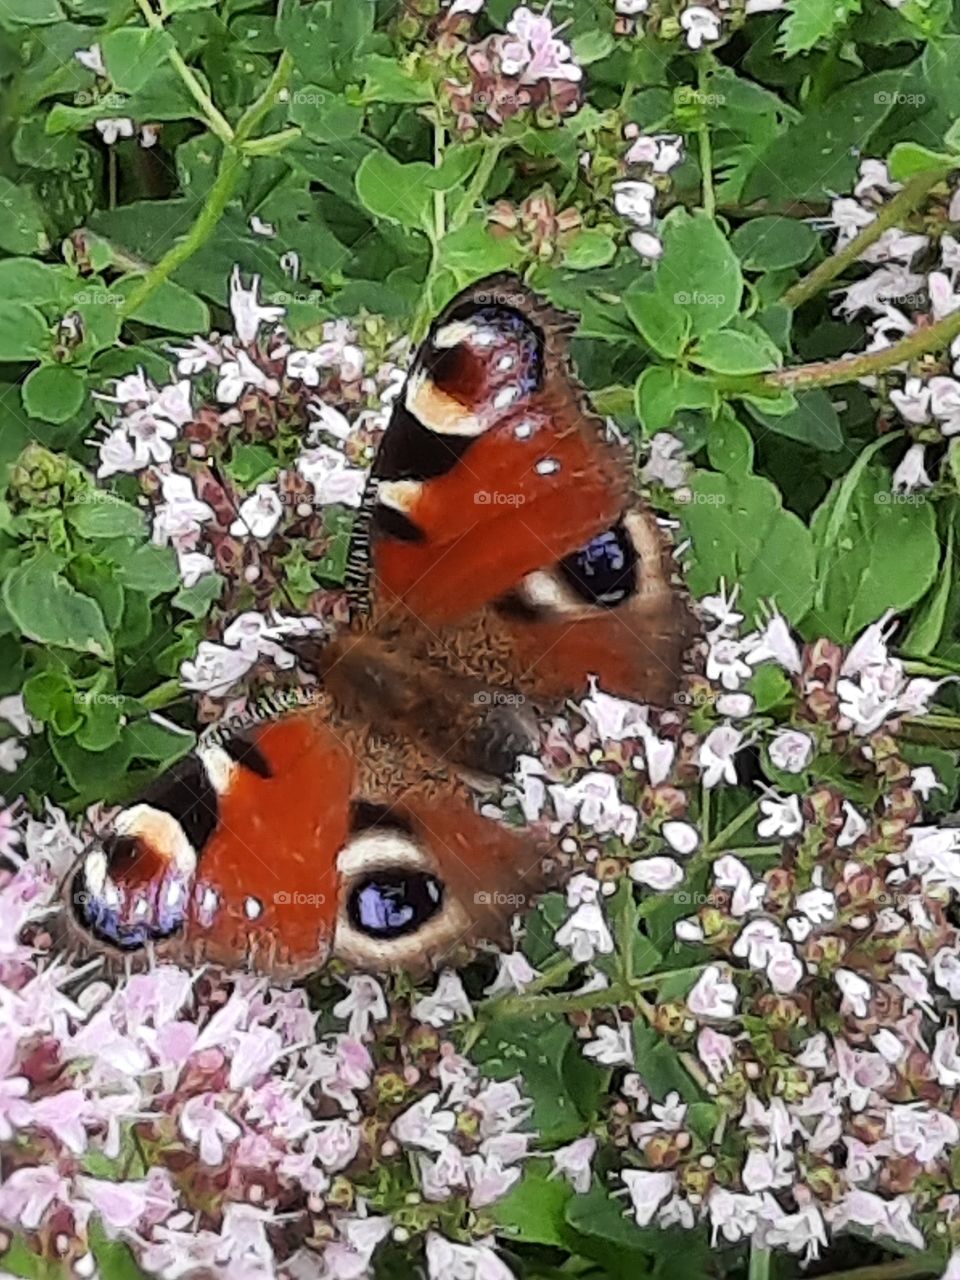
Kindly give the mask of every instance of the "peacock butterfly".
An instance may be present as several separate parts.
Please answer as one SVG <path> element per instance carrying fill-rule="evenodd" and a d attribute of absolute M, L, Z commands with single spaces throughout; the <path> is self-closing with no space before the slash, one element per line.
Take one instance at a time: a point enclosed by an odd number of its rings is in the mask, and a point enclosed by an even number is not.
<path fill-rule="evenodd" d="M 692 614 L 673 578 L 670 548 L 651 510 L 631 491 L 632 461 L 590 409 L 568 363 L 570 322 L 512 276 L 496 276 L 463 291 L 436 319 L 416 355 L 378 450 L 352 544 L 348 580 L 354 618 L 340 634 L 300 644 L 300 662 L 318 677 L 324 695 L 308 710 L 281 715 L 234 737 L 206 741 L 165 775 L 86 850 L 64 886 L 68 913 L 83 939 L 114 956 L 157 955 L 297 977 L 317 970 L 332 956 L 359 968 L 415 970 L 439 963 L 458 942 L 498 936 L 511 912 L 539 883 L 545 850 L 536 840 L 477 814 L 469 781 L 509 772 L 518 753 L 536 749 L 539 716 L 586 692 L 591 674 L 610 693 L 664 706 L 676 691 L 693 631 Z"/>

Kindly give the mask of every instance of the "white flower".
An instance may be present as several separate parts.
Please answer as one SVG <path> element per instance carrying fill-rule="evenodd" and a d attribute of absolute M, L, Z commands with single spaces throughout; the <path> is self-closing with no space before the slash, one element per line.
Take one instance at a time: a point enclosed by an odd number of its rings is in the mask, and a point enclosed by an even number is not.
<path fill-rule="evenodd" d="M 201 373 L 209 367 L 218 367 L 222 362 L 223 358 L 219 349 L 202 337 L 194 336 L 186 346 L 167 348 L 177 359 L 177 370 L 180 374 L 190 376 Z"/>
<path fill-rule="evenodd" d="M 222 362 L 219 371 L 219 378 L 216 389 L 216 397 L 220 403 L 231 405 L 239 400 L 246 387 L 250 386 L 261 389 L 269 396 L 275 396 L 279 389 L 278 383 L 259 368 L 244 350 L 235 350 L 233 360 Z"/>
<path fill-rule="evenodd" d="M 761 907 L 766 894 L 766 885 L 764 881 L 755 882 L 748 868 L 742 861 L 730 853 L 716 860 L 713 866 L 713 875 L 717 887 L 733 890 L 730 909 L 733 916 L 738 918 Z"/>
<path fill-rule="evenodd" d="M 608 695 L 599 690 L 595 677 L 590 677 L 590 694 L 581 702 L 581 709 L 586 719 L 600 740 L 620 741 L 628 737 L 640 736 L 647 728 L 647 710 L 635 703 Z"/>
<path fill-rule="evenodd" d="M 718 1084 L 732 1068 L 736 1057 L 734 1039 L 708 1026 L 700 1028 L 697 1039 L 697 1054 L 712 1079 Z"/>
<path fill-rule="evenodd" d="M 568 907 L 573 909 L 585 903 L 595 903 L 599 901 L 603 889 L 600 883 L 594 876 L 581 872 L 574 875 L 568 882 L 566 886 L 566 898 Z"/>
<path fill-rule="evenodd" d="M 876 213 L 863 207 L 858 201 L 847 197 L 832 200 L 830 222 L 838 229 L 837 250 L 843 248 L 845 244 L 856 237 L 859 232 L 876 218 Z"/>
<path fill-rule="evenodd" d="M 521 84 L 532 85 L 543 79 L 577 82 L 582 79 L 582 69 L 573 61 L 570 47 L 557 38 L 550 18 L 545 14 L 535 14 L 523 5 L 515 10 L 505 29 L 514 39 L 503 44 L 501 48 L 501 69 L 507 76 L 519 75 Z"/>
<path fill-rule="evenodd" d="M 871 985 L 864 978 L 850 970 L 841 968 L 836 971 L 835 978 L 836 983 L 843 997 L 842 1007 L 852 1012 L 855 1017 L 860 1018 L 866 1017 L 872 993 Z"/>
<path fill-rule="evenodd" d="M 928 766 L 918 766 L 911 771 L 912 789 L 918 793 L 926 803 L 934 791 L 946 792 L 946 788 L 939 780 L 932 767 Z M 0 703 L 0 715 L 2 715 L 2 703 Z"/>
<path fill-rule="evenodd" d="M 843 829 L 837 838 L 837 845 L 841 848 L 851 847 L 867 830 L 867 824 L 865 820 L 849 801 L 844 800 L 842 808 L 845 818 Z"/>
<path fill-rule="evenodd" d="M 278 306 L 261 306 L 258 299 L 260 280 L 259 275 L 255 275 L 249 288 L 244 288 L 240 275 L 239 265 L 235 265 L 230 280 L 229 306 L 233 317 L 235 333 L 243 345 L 249 347 L 256 341 L 261 324 L 266 323 L 277 323 L 283 319 L 285 308 Z"/>
<path fill-rule="evenodd" d="M 681 883 L 684 877 L 684 871 L 673 858 L 658 856 L 638 859 L 632 862 L 629 867 L 629 875 L 635 882 L 660 892 L 668 890 Z"/>
<path fill-rule="evenodd" d="M 212 507 L 198 498 L 194 491 L 192 479 L 186 475 L 172 473 L 162 476 L 161 489 L 163 501 L 156 509 L 152 531 L 152 540 L 158 546 L 192 537 L 198 533 L 201 524 L 216 518 Z"/>
<path fill-rule="evenodd" d="M 552 1152 L 553 1166 L 551 1176 L 560 1175 L 564 1176 L 578 1194 L 584 1194 L 590 1189 L 592 1173 L 591 1166 L 597 1147 L 597 1140 L 592 1135 L 588 1135 Z"/>
<path fill-rule="evenodd" d="M 238 510 L 238 517 L 230 527 L 230 532 L 235 536 L 251 536 L 257 539 L 269 539 L 283 516 L 283 504 L 274 485 L 262 483 L 257 486 L 255 493 L 244 500 Z"/>
<path fill-rule="evenodd" d="M 20 736 L 24 737 L 39 732 L 42 726 L 27 713 L 22 693 L 0 698 L 0 719 L 4 720 L 13 727 Z"/>
<path fill-rule="evenodd" d="M 188 588 L 193 587 L 201 578 L 215 570 L 215 562 L 209 555 L 196 551 L 186 550 L 176 545 L 175 549 L 178 561 L 178 571 L 184 586 Z"/>
<path fill-rule="evenodd" d="M 115 144 L 120 138 L 128 138 L 133 136 L 135 129 L 133 120 L 123 117 L 107 118 L 95 121 L 95 126 L 107 145 Z"/>
<path fill-rule="evenodd" d="M 351 433 L 352 429 L 348 420 L 343 413 L 325 402 L 308 405 L 308 410 L 314 419 L 311 428 L 311 440 L 315 439 L 319 432 L 324 432 L 341 441 L 346 440 Z"/>
<path fill-rule="evenodd" d="M 768 660 L 773 660 L 791 674 L 798 674 L 801 669 L 801 654 L 785 620 L 779 613 L 775 613 L 768 622 L 763 632 L 753 639 L 753 644 L 747 654 L 747 661 L 753 665 Z"/>
<path fill-rule="evenodd" d="M 653 184 L 645 181 L 623 181 L 613 184 L 614 204 L 616 211 L 640 228 L 649 228 L 653 222 L 653 205 L 657 192 Z"/>
<path fill-rule="evenodd" d="M 784 942 L 778 925 L 774 921 L 763 919 L 755 919 L 746 924 L 733 944 L 733 955 L 739 958 L 745 958 L 752 969 L 763 969 L 778 947 Z"/>
<path fill-rule="evenodd" d="M 650 1171 L 625 1169 L 620 1175 L 629 1192 L 637 1226 L 646 1227 L 651 1223 L 659 1207 L 673 1192 L 676 1181 L 676 1174 L 666 1171 Z"/>
<path fill-rule="evenodd" d="M 626 16 L 633 16 L 645 12 L 649 7 L 650 0 L 616 0 L 615 7 L 615 13 Z"/>
<path fill-rule="evenodd" d="M 631 247 L 641 258 L 656 261 L 663 255 L 663 245 L 661 240 L 652 232 L 641 230 L 636 230 L 629 233 L 628 240 Z"/>
<path fill-rule="evenodd" d="M 181 666 L 181 681 L 185 689 L 209 693 L 215 696 L 224 694 L 252 668 L 254 660 L 240 651 L 207 641 L 201 641 L 195 659 L 184 661 Z"/>
<path fill-rule="evenodd" d="M 726 591 L 725 584 L 721 579 L 720 595 L 705 596 L 700 601 L 700 611 L 708 617 L 714 619 L 717 631 L 728 632 L 736 631 L 742 621 L 744 615 L 736 611 L 734 606 L 739 592 L 739 584 L 735 585 L 728 598 Z"/>
<path fill-rule="evenodd" d="M 349 1018 L 347 1034 L 356 1039 L 362 1039 L 367 1032 L 372 1021 L 381 1021 L 389 1015 L 384 994 L 379 982 L 372 975 L 358 974 L 347 978 L 348 994 L 333 1007 L 333 1015 L 340 1018 Z"/>
<path fill-rule="evenodd" d="M 436 1028 L 439 1028 L 460 1018 L 473 1019 L 473 1010 L 457 972 L 445 969 L 439 976 L 434 992 L 415 1001 L 411 1007 L 411 1013 L 418 1020 Z"/>
<path fill-rule="evenodd" d="M 711 641 L 707 656 L 706 669 L 707 678 L 713 682 L 718 682 L 728 691 L 738 690 L 742 681 L 750 678 L 752 671 L 744 657 L 745 642 L 731 637 L 719 636 Z"/>
<path fill-rule="evenodd" d="M 664 174 L 681 162 L 684 155 L 683 139 L 678 135 L 647 135 L 641 134 L 634 140 L 625 157 L 628 164 L 647 164 L 652 166 L 654 172 Z"/>
<path fill-rule="evenodd" d="M 674 929 L 676 940 L 687 943 L 695 943 L 702 942 L 705 936 L 703 927 L 695 916 L 676 922 Z"/>
<path fill-rule="evenodd" d="M 716 699 L 715 706 L 719 715 L 733 719 L 742 719 L 751 715 L 754 709 L 754 699 L 749 694 L 741 693 L 722 693 Z"/>
<path fill-rule="evenodd" d="M 704 41 L 718 40 L 720 33 L 720 21 L 718 16 L 714 11 L 698 5 L 693 5 L 686 8 L 680 16 L 681 25 L 687 33 L 686 41 L 689 47 L 694 50 L 700 49 Z"/>
<path fill-rule="evenodd" d="M 905 492 L 911 493 L 920 489 L 932 487 L 932 482 L 924 467 L 925 445 L 915 444 L 909 448 L 893 474 L 892 485 L 894 493 Z"/>
<path fill-rule="evenodd" d="M 759 807 L 765 816 L 757 825 L 757 834 L 762 840 L 774 837 L 787 839 L 797 834 L 804 828 L 798 795 L 790 795 L 785 800 L 772 793 L 768 797 L 760 800 Z"/>
<path fill-rule="evenodd" d="M 456 1116 L 454 1111 L 439 1109 L 440 1097 L 437 1092 L 423 1097 L 398 1116 L 391 1126 L 391 1133 L 402 1145 L 430 1152 L 440 1152 L 444 1150 L 456 1125 Z"/>
<path fill-rule="evenodd" d="M 133 473 L 143 469 L 149 461 L 134 446 L 124 426 L 118 425 L 108 432 L 106 437 L 99 446 L 100 464 L 97 471 L 97 478 L 102 479 L 118 473 Z"/>
<path fill-rule="evenodd" d="M 101 47 L 99 43 L 95 43 L 86 49 L 79 49 L 74 52 L 74 57 L 83 67 L 93 72 L 98 76 L 106 77 L 107 73 L 103 60 Z"/>
<path fill-rule="evenodd" d="M 366 472 L 348 465 L 343 452 L 324 444 L 302 451 L 295 466 L 300 475 L 312 485 L 317 505 L 338 503 L 359 508 L 366 483 Z"/>
<path fill-rule="evenodd" d="M 541 975 L 530 963 L 522 952 L 515 951 L 508 953 L 499 953 L 498 958 L 498 972 L 494 981 L 484 991 L 485 996 L 494 996 L 506 993 L 521 993 Z"/>
<path fill-rule="evenodd" d="M 937 376 L 930 379 L 928 384 L 930 392 L 930 406 L 943 434 L 949 436 L 956 434 L 960 429 L 960 383 L 955 378 L 944 376 Z"/>
<path fill-rule="evenodd" d="M 698 848 L 700 841 L 700 835 L 696 828 L 690 823 L 677 820 L 669 820 L 663 823 L 661 834 L 673 850 L 680 855 L 690 855 Z"/>
<path fill-rule="evenodd" d="M 454 1243 L 435 1232 L 429 1232 L 426 1241 L 428 1280 L 514 1280 L 514 1274 L 499 1258 L 491 1245 L 482 1241 L 467 1245 Z M 355 1280 L 360 1280 L 360 1273 L 356 1272 Z"/>
<path fill-rule="evenodd" d="M 722 725 L 713 728 L 701 744 L 698 752 L 697 763 L 703 771 L 703 786 L 711 790 L 722 780 L 731 785 L 736 785 L 737 777 L 733 758 L 743 744 L 743 733 L 729 725 Z"/>
<path fill-rule="evenodd" d="M 813 872 L 813 887 L 797 896 L 796 907 L 813 925 L 827 924 L 836 917 L 836 901 L 834 895 L 822 887 L 823 867 L 816 867 Z"/>
<path fill-rule="evenodd" d="M 903 390 L 895 389 L 890 392 L 890 399 L 904 420 L 915 425 L 922 425 L 930 422 L 930 411 L 931 389 L 928 383 L 917 377 L 907 378 Z"/>
<path fill-rule="evenodd" d="M 805 973 L 804 967 L 790 943 L 785 941 L 774 947 L 770 955 L 766 967 L 766 975 L 774 990 L 780 994 L 789 994 L 795 990 Z"/>
<path fill-rule="evenodd" d="M 592 960 L 596 953 L 609 954 L 614 950 L 614 942 L 599 905 L 595 903 L 582 903 L 555 934 L 555 941 L 558 946 L 570 951 L 572 958 L 579 963 Z"/>
<path fill-rule="evenodd" d="M 14 736 L 0 741 L 0 771 L 14 774 L 27 754 L 27 750 Z"/>
<path fill-rule="evenodd" d="M 782 729 L 777 732 L 769 747 L 770 758 L 775 767 L 787 773 L 795 774 L 802 772 L 814 755 L 814 745 L 812 739 L 806 734 L 798 730 Z"/>
<path fill-rule="evenodd" d="M 677 437 L 667 432 L 658 432 L 651 438 L 649 453 L 641 472 L 642 479 L 649 484 L 658 483 L 669 489 L 676 489 L 685 483 L 691 465 L 685 459 L 683 442 Z"/>
<path fill-rule="evenodd" d="M 719 1019 L 729 1019 L 736 1016 L 738 994 L 736 986 L 725 978 L 723 970 L 717 965 L 710 965 L 704 971 L 686 997 L 687 1007 L 695 1016 Z"/>
<path fill-rule="evenodd" d="M 618 1023 L 615 1028 L 602 1025 L 596 1029 L 596 1037 L 584 1046 L 584 1056 L 593 1058 L 603 1066 L 634 1066 L 634 1040 L 629 1023 Z"/>
<path fill-rule="evenodd" d="M 548 788 L 559 823 L 569 824 L 577 817 L 581 825 L 591 829 L 600 835 L 614 834 L 627 844 L 631 844 L 636 834 L 639 818 L 637 808 L 622 801 L 617 786 L 617 780 L 612 774 L 604 772 L 592 772 L 582 776 L 576 783 L 566 786 L 556 784 Z"/>

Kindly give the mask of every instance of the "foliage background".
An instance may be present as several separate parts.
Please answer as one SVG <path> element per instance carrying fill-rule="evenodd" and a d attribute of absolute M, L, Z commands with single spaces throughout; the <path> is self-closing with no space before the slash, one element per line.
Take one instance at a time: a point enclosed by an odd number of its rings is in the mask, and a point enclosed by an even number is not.
<path fill-rule="evenodd" d="M 110 479 L 111 501 L 93 486 L 106 409 L 99 395 L 141 367 L 159 385 L 171 380 L 171 346 L 228 327 L 230 273 L 260 277 L 260 300 L 283 309 L 294 346 L 313 349 L 334 320 L 351 318 L 366 350 L 385 361 L 461 287 L 495 270 L 518 270 L 551 299 L 581 316 L 573 354 L 594 403 L 640 446 L 669 428 L 695 467 L 659 496 L 690 538 L 688 583 L 698 597 L 736 582 L 749 621 L 771 600 L 803 637 L 848 642 L 890 608 L 903 617 L 897 644 L 910 672 L 935 678 L 960 672 L 954 559 L 958 469 L 951 429 L 929 412 L 898 417 L 896 396 L 914 379 L 949 376 L 956 305 L 935 306 L 927 268 L 901 309 L 912 321 L 899 346 L 877 342 L 870 309 L 838 311 L 833 288 L 869 277 L 860 251 L 832 257 L 844 219 L 834 200 L 853 191 L 864 158 L 884 159 L 902 190 L 884 205 L 883 225 L 926 236 L 934 248 L 960 221 L 952 203 L 960 94 L 960 14 L 950 0 L 793 0 L 783 5 L 638 5 L 554 0 L 548 17 L 584 73 L 578 83 L 545 75 L 532 105 L 504 100 L 494 115 L 484 72 L 469 71 L 465 49 L 506 28 L 516 6 L 503 0 L 444 13 L 428 0 L 313 0 L 280 4 L 216 0 L 5 0 L 0 8 L 3 158 L 0 180 L 0 450 L 7 499 L 0 506 L 0 696 L 21 694 L 41 731 L 8 752 L 8 794 L 53 798 L 75 814 L 94 801 L 120 802 L 192 745 L 197 708 L 181 686 L 181 666 L 243 609 L 305 607 L 342 578 L 350 511 L 329 504 L 309 544 L 288 539 L 276 552 L 272 596 L 224 570 L 185 586 L 172 548 L 152 542 L 144 511 L 153 499 L 129 474 Z M 607 1201 L 557 1240 L 536 1235 L 545 1205 L 534 1192 L 515 1206 L 531 1242 L 569 1250 L 567 1267 L 532 1252 L 529 1275 L 619 1274 L 606 1246 L 627 1229 Z M 935 716 L 913 731 L 949 788 L 940 808 L 955 798 L 955 696 L 946 688 Z M 228 480 L 239 498 L 275 475 L 287 436 L 265 452 L 257 442 L 227 455 Z M 639 254 L 630 236 L 644 220 L 619 184 L 652 180 L 662 258 Z M 680 135 L 686 154 L 666 172 L 626 158 L 637 135 Z M 893 478 L 910 442 L 925 444 L 931 486 Z M 643 1242 L 652 1275 L 671 1271 L 670 1246 Z M 295 394 L 287 385 L 286 431 L 297 431 Z M 829 1268 L 857 1260 L 841 1246 Z M 102 64 L 75 56 L 98 45 Z M 752 1265 L 735 1255 L 730 1274 Z"/>

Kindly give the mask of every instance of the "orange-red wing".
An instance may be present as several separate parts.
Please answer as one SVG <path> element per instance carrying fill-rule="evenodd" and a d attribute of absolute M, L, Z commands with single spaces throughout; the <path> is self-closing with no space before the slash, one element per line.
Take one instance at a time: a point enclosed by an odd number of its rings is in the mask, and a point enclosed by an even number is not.
<path fill-rule="evenodd" d="M 479 284 L 458 297 L 438 318 L 418 353 L 373 466 L 378 487 L 371 520 L 371 549 L 375 595 L 380 603 L 399 600 L 423 620 L 439 623 L 464 617 L 512 589 L 525 574 L 571 554 L 618 518 L 629 490 L 629 463 L 622 450 L 609 443 L 602 422 L 586 407 L 570 373 L 566 344 L 568 322 L 515 280 L 499 278 Z"/>

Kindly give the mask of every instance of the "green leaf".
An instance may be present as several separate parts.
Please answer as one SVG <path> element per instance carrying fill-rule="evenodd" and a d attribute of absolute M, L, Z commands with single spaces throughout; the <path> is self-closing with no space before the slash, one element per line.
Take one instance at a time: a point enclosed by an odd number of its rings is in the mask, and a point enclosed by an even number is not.
<path fill-rule="evenodd" d="M 31 187 L 22 181 L 18 184 L 0 174 L 0 249 L 12 254 L 43 253 L 50 247 L 41 210 Z"/>
<path fill-rule="evenodd" d="M 821 388 L 815 388 L 796 393 L 794 406 L 787 412 L 779 415 L 762 411 L 755 402 L 748 406 L 752 415 L 770 431 L 824 451 L 835 452 L 844 448 L 844 436 L 837 412 L 827 392 Z"/>
<path fill-rule="evenodd" d="M 99 606 L 94 600 L 79 593 L 61 576 L 56 559 L 48 553 L 41 552 L 8 574 L 3 584 L 2 599 L 22 634 L 28 639 L 41 643 L 89 653 L 102 659 L 109 659 L 112 654 L 112 643 Z"/>
<path fill-rule="evenodd" d="M 707 452 L 711 467 L 725 474 L 736 475 L 748 475 L 753 468 L 754 454 L 753 441 L 748 429 L 726 408 L 712 425 L 707 435 Z"/>
<path fill-rule="evenodd" d="M 689 337 L 691 320 L 689 312 L 671 300 L 641 285 L 634 284 L 624 293 L 624 305 L 628 315 L 648 346 L 658 354 L 668 359 L 677 359 L 681 355 Z"/>
<path fill-rule="evenodd" d="M 70 367 L 62 365 L 43 365 L 31 371 L 22 386 L 23 405 L 30 417 L 52 423 L 65 423 L 81 409 L 86 397 L 86 382 L 81 373 Z"/>
<path fill-rule="evenodd" d="M 740 226 L 731 237 L 731 244 L 745 270 L 756 271 L 782 270 L 806 262 L 820 242 L 820 238 L 810 225 L 797 219 L 774 216 L 761 216 L 750 220 Z"/>
<path fill-rule="evenodd" d="M 587 270 L 604 266 L 611 262 L 616 254 L 616 243 L 608 233 L 599 228 L 587 228 L 580 231 L 563 249 L 563 265 L 574 270 Z"/>
<path fill-rule="evenodd" d="M 363 93 L 364 101 L 404 104 L 425 104 L 433 101 L 434 95 L 431 84 L 414 78 L 394 58 L 370 53 L 362 61 L 362 69 L 365 74 Z"/>
<path fill-rule="evenodd" d="M 788 0 L 787 6 L 789 13 L 782 27 L 779 47 L 788 58 L 811 49 L 821 41 L 830 39 L 856 14 L 860 12 L 860 0 Z"/>
<path fill-rule="evenodd" d="M 779 366 L 782 362 L 779 351 L 769 340 L 763 341 L 738 331 L 730 329 L 706 334 L 698 343 L 690 355 L 691 362 L 715 372 L 734 375 L 743 375 L 768 371 Z"/>
<path fill-rule="evenodd" d="M 408 228 L 426 231 L 431 227 L 432 197 L 429 182 L 433 175 L 433 167 L 423 162 L 401 163 L 387 153 L 371 152 L 363 159 L 356 173 L 356 189 L 361 202 L 370 213 Z"/>
<path fill-rule="evenodd" d="M 211 325 L 209 308 L 203 300 L 173 280 L 164 280 L 152 293 L 131 315 L 131 319 L 166 331 L 184 335 L 209 332 Z M 113 287 L 121 297 L 126 298 L 143 281 L 141 276 L 128 276 L 117 281 Z"/>
<path fill-rule="evenodd" d="M 301 126 L 307 136 L 318 142 L 332 144 L 353 139 L 360 134 L 363 125 L 364 109 L 346 102 L 338 94 L 315 85 L 307 85 L 291 94 L 290 120 Z"/>
<path fill-rule="evenodd" d="M 66 17 L 58 0 L 5 0 L 0 12 L 0 26 L 37 26 L 60 22 Z"/>
<path fill-rule="evenodd" d="M 895 144 L 887 160 L 890 176 L 894 181 L 905 182 L 920 173 L 941 172 L 945 174 L 957 166 L 958 161 L 956 156 L 933 151 L 921 145 L 909 141 Z"/>
<path fill-rule="evenodd" d="M 49 328 L 42 314 L 34 307 L 24 303 L 0 299 L 0 362 L 30 360 L 38 357 L 51 345 Z"/>
<path fill-rule="evenodd" d="M 133 545 L 129 540 L 119 541 L 98 548 L 98 554 L 109 558 L 118 570 L 120 583 L 125 587 L 144 593 L 149 600 L 161 594 L 173 591 L 181 584 L 175 554 L 170 547 L 160 547 L 150 544 Z"/>
<path fill-rule="evenodd" d="M 924 600 L 911 621 L 907 632 L 899 645 L 904 654 L 913 657 L 926 657 L 932 654 L 945 632 L 946 614 L 953 584 L 955 523 L 952 518 L 949 523 L 941 570 L 933 588 Z"/>
<path fill-rule="evenodd" d="M 782 613 L 795 623 L 805 615 L 812 600 L 814 584 L 814 548 L 810 531 L 796 515 L 783 509 L 780 492 L 768 479 L 754 475 L 723 475 L 707 471 L 696 471 L 690 481 L 691 500 L 678 509 L 686 534 L 692 538 L 693 566 L 688 576 L 688 586 L 698 598 L 718 590 L 721 579 L 740 584 L 739 605 L 748 618 L 756 618 L 761 601 L 774 600 Z"/>
<path fill-rule="evenodd" d="M 801 120 L 784 131 L 761 152 L 745 183 L 741 196 L 742 204 L 765 199 L 777 203 L 828 199 L 834 192 L 851 189 L 862 154 L 868 154 L 871 139 L 893 108 L 902 89 L 906 72 L 902 69 L 869 75 L 836 91 L 820 105 L 810 108 Z"/>
<path fill-rule="evenodd" d="M 526 1163 L 523 1178 L 505 1197 L 497 1202 L 493 1210 L 497 1220 L 509 1234 L 510 1239 L 527 1243 L 569 1248 L 571 1243 L 565 1216 L 566 1207 L 573 1194 L 570 1184 L 563 1177 L 550 1177 L 550 1163 L 543 1160 L 531 1160 Z"/>
<path fill-rule="evenodd" d="M 713 413 L 720 407 L 719 393 L 709 380 L 679 368 L 656 365 L 645 369 L 638 380 L 636 388 L 636 412 L 645 434 L 649 435 L 671 427 L 680 409 L 705 409 Z"/>
<path fill-rule="evenodd" d="M 917 603 L 928 591 L 939 569 L 940 551 L 933 504 L 922 494 L 893 495 L 891 475 L 887 468 L 868 464 L 873 450 L 867 449 L 843 479 L 835 483 L 815 514 L 811 526 L 817 551 L 817 592 L 814 618 L 817 633 L 844 644 L 890 608 L 900 612 Z"/>
<path fill-rule="evenodd" d="M 81 536 L 90 539 L 104 539 L 142 535 L 144 531 L 144 514 L 136 507 L 123 501 L 106 491 L 91 488 L 85 495 L 85 500 L 66 507 L 67 519 Z"/>
<path fill-rule="evenodd" d="M 106 34 L 101 41 L 102 53 L 107 72 L 116 89 L 122 92 L 135 93 L 155 74 L 158 64 L 164 59 L 173 42 L 169 32 L 142 27 L 121 27 Z"/>
<path fill-rule="evenodd" d="M 725 327 L 739 310 L 743 284 L 739 262 L 730 245 L 728 238 L 713 219 L 701 211 L 691 214 L 679 206 L 672 210 L 662 224 L 663 255 L 655 267 L 655 287 L 657 295 L 688 315 L 691 335 L 699 336 Z"/>

